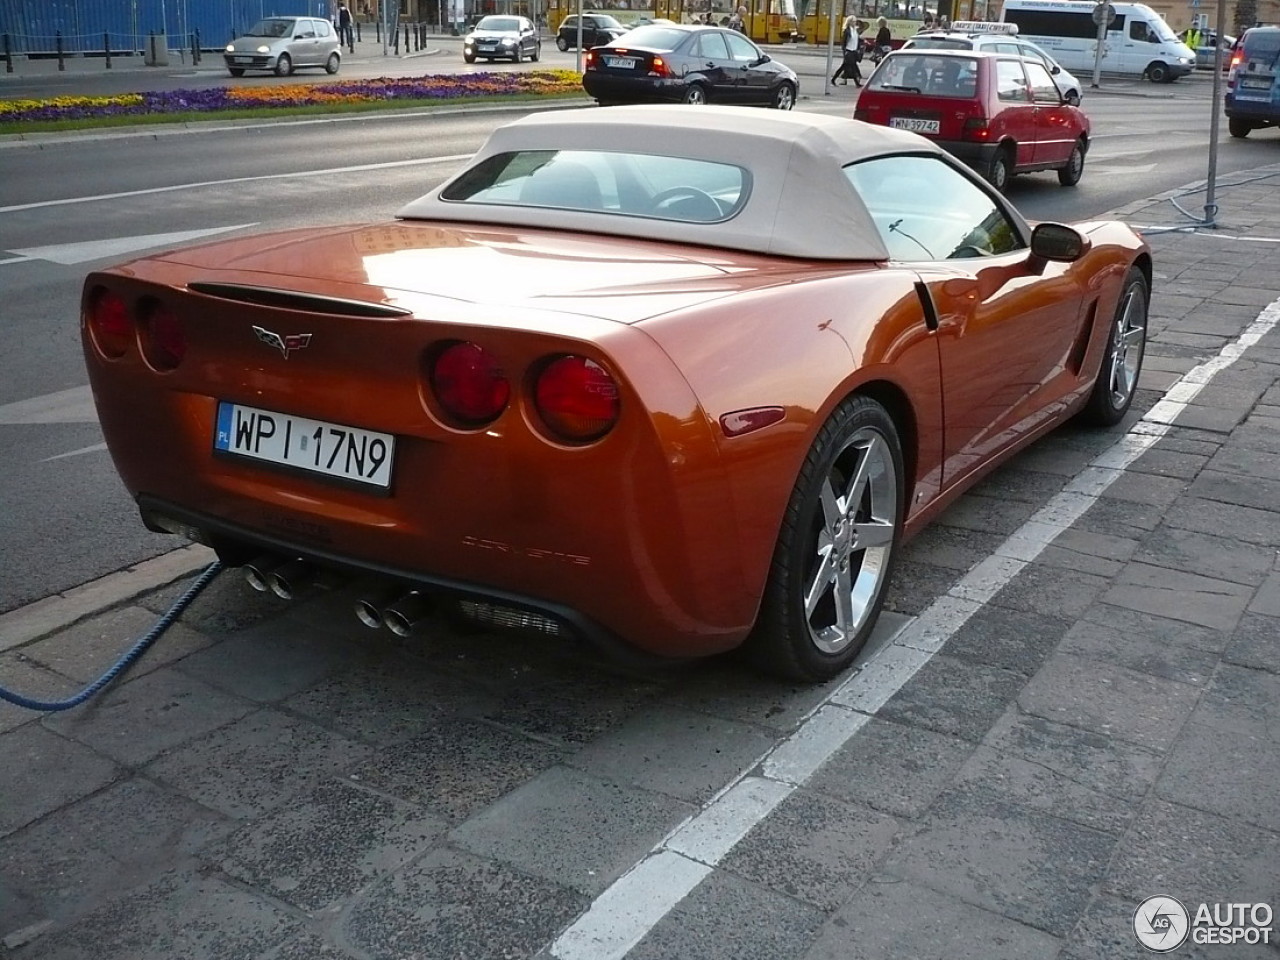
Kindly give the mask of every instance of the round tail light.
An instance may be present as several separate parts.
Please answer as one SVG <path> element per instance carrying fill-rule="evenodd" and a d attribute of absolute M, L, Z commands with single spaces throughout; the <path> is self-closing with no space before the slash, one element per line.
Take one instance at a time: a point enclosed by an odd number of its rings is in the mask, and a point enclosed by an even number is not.
<path fill-rule="evenodd" d="M 109 359 L 118 359 L 124 355 L 132 339 L 133 331 L 126 302 L 118 295 L 100 287 L 92 295 L 89 302 L 86 319 L 92 340 L 101 354 Z"/>
<path fill-rule="evenodd" d="M 558 437 L 573 442 L 587 442 L 598 439 L 608 432 L 618 420 L 620 404 L 617 385 L 612 376 L 599 364 L 585 357 L 569 355 L 557 358 L 545 366 L 538 377 L 535 387 L 535 404 L 540 417 L 549 430 Z"/>
<path fill-rule="evenodd" d="M 481 347 L 471 342 L 458 342 L 448 347 L 438 354 L 431 367 L 430 384 L 438 401 L 450 417 L 467 426 L 479 426 L 494 420 L 505 408 L 510 396 L 510 385 L 496 359 Z"/>
<path fill-rule="evenodd" d="M 158 303 L 152 302 L 143 309 L 139 324 L 142 352 L 148 364 L 157 371 L 167 371 L 176 368 L 184 358 L 187 348 L 186 336 L 180 320 L 170 309 Z"/>

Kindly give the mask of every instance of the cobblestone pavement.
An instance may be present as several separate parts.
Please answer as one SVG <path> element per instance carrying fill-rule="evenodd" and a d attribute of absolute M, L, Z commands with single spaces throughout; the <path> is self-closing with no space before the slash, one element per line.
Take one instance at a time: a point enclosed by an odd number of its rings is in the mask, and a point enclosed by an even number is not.
<path fill-rule="evenodd" d="M 1168 196 L 1133 205 L 1120 215 L 1148 230 L 1157 265 L 1147 361 L 1134 413 L 1113 431 L 1060 428 L 963 498 L 907 549 L 876 647 L 857 676 L 816 689 L 774 685 L 723 659 L 657 675 L 622 671 L 558 640 L 459 632 L 437 621 L 406 642 L 360 627 L 344 589 L 286 603 L 254 593 L 233 573 L 218 578 L 125 680 L 85 707 L 45 717 L 0 704 L 0 957 L 49 960 L 605 957 L 623 954 L 593 938 L 632 922 L 630 892 L 651 873 L 657 893 L 680 889 L 637 930 L 631 960 L 880 958 L 1069 959 L 1145 957 L 1131 926 L 1139 901 L 1161 893 L 1188 904 L 1280 902 L 1280 165 L 1220 184 L 1218 230 L 1156 230 L 1182 221 Z M 0 618 L 0 683 L 39 696 L 67 695 L 95 676 L 175 598 L 204 557 L 193 548 Z M 767 814 L 752 830 L 698 846 L 676 828 L 750 789 Z M 1188 945 L 1175 956 L 1276 960 L 1276 945 Z M 874 678 L 897 670 L 909 680 L 878 701 Z M 804 745 L 826 737 L 832 749 L 815 755 Z"/>

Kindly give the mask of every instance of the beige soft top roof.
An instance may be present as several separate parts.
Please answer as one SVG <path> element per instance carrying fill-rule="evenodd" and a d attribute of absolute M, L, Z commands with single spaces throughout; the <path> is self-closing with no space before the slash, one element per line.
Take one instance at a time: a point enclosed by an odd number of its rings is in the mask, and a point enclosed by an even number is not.
<path fill-rule="evenodd" d="M 730 163 L 749 168 L 752 178 L 751 195 L 736 216 L 717 223 L 661 222 L 594 211 L 537 209 L 537 226 L 652 239 L 658 229 L 662 239 L 804 258 L 826 259 L 887 260 L 889 255 L 866 209 L 840 168 L 852 162 L 893 153 L 941 153 L 940 149 L 918 135 L 838 117 L 730 106 L 638 105 L 533 114 L 496 129 L 467 168 L 493 155 L 522 150 L 594 150 L 666 155 Z M 529 226 L 529 208 L 440 200 L 440 194 L 454 178 L 406 206 L 396 215 L 405 218 Z"/>

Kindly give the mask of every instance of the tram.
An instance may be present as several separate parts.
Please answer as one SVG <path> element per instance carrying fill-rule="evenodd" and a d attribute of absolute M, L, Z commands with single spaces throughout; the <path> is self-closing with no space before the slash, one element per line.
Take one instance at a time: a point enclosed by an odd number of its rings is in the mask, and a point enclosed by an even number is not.
<path fill-rule="evenodd" d="M 745 8 L 744 21 L 746 34 L 757 43 L 786 43 L 799 39 L 799 20 L 796 13 L 795 0 L 634 0 L 605 0 L 600 3 L 584 4 L 581 12 L 609 14 L 628 26 L 644 19 L 665 19 L 680 23 L 705 22 L 708 16 L 713 23 L 726 26 L 737 8 Z M 563 0 L 552 0 L 547 6 L 547 28 L 553 35 L 565 16 L 578 13 L 577 3 Z"/>
<path fill-rule="evenodd" d="M 921 3 L 901 2 L 882 0 L 873 3 L 868 0 L 811 0 L 811 4 L 800 21 L 800 32 L 806 42 L 825 46 L 832 38 L 837 46 L 841 43 L 843 20 L 851 14 L 869 24 L 862 35 L 869 40 L 875 37 L 878 17 L 885 17 L 892 37 L 893 47 L 898 47 L 920 30 L 926 12 L 934 15 L 938 6 L 928 7 Z M 834 33 L 832 18 L 834 10 Z"/>

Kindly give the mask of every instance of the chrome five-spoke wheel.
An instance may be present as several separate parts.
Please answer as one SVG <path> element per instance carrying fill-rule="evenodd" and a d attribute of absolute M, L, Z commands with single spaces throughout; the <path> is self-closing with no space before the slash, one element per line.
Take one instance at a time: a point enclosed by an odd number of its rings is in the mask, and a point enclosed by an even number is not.
<path fill-rule="evenodd" d="M 792 679 L 819 680 L 834 676 L 853 662 L 873 628 L 882 606 L 902 526 L 904 495 L 903 457 L 896 425 L 883 406 L 868 397 L 854 395 L 840 404 L 818 433 L 795 484 L 784 518 L 756 628 L 748 641 L 748 652 L 765 669 Z"/>
<path fill-rule="evenodd" d="M 1148 289 L 1145 277 L 1136 267 L 1130 267 L 1108 336 L 1108 342 L 1097 377 L 1084 414 L 1087 419 L 1100 425 L 1112 425 L 1122 419 L 1133 401 L 1144 355 L 1148 307 Z"/>

